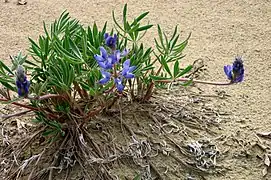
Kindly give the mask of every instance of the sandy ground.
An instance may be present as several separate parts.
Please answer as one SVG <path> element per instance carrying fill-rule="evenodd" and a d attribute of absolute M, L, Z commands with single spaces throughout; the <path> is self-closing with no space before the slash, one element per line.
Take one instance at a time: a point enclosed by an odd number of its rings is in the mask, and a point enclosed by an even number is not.
<path fill-rule="evenodd" d="M 167 32 L 171 32 L 176 24 L 179 25 L 183 39 L 192 31 L 192 36 L 189 44 L 185 52 L 187 55 L 186 60 L 191 62 L 199 58 L 203 58 L 208 67 L 208 75 L 204 78 L 218 81 L 226 79 L 223 70 L 223 65 L 232 63 L 234 57 L 237 55 L 243 56 L 246 69 L 245 74 L 245 82 L 241 84 L 228 87 L 201 87 L 211 94 L 220 91 L 224 91 L 228 96 L 226 100 L 213 100 L 216 105 L 233 114 L 228 120 L 221 122 L 221 127 L 225 135 L 237 137 L 240 141 L 249 142 L 255 139 L 254 132 L 271 131 L 271 97 L 270 93 L 271 83 L 271 0 L 211 0 L 205 1 L 201 0 L 197 1 L 179 0 L 147 0 L 143 1 L 99 0 L 94 1 L 86 0 L 82 1 L 58 0 L 29 0 L 27 5 L 23 6 L 17 6 L 15 0 L 10 0 L 9 3 L 0 2 L 0 58 L 9 63 L 9 55 L 16 55 L 20 49 L 25 52 L 29 45 L 27 37 L 31 37 L 36 39 L 38 35 L 42 33 L 42 21 L 49 23 L 58 17 L 65 8 L 70 12 L 71 16 L 77 18 L 85 24 L 91 24 L 95 21 L 101 26 L 106 20 L 112 27 L 111 11 L 121 12 L 124 3 L 128 2 L 129 13 L 130 17 L 135 16 L 144 11 L 151 11 L 147 19 L 154 24 L 160 24 Z M 262 169 L 261 162 L 254 153 L 252 157 L 246 160 L 236 158 L 232 159 L 228 159 L 228 164 L 232 167 L 232 171 L 228 172 L 223 179 L 245 179 L 249 180 L 262 179 Z M 156 30 L 154 27 L 147 35 L 146 39 L 152 39 L 156 34 Z M 208 177 L 208 179 L 218 179 L 214 177 Z M 239 151 L 238 147 L 235 152 Z"/>

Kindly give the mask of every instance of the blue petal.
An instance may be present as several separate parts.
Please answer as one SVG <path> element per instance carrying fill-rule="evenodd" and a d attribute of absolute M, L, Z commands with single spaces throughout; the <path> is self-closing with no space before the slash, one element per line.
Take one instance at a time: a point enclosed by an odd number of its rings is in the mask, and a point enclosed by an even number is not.
<path fill-rule="evenodd" d="M 103 58 L 106 59 L 107 59 L 108 55 L 107 56 L 107 52 L 104 47 L 100 47 L 100 51 Z"/>
<path fill-rule="evenodd" d="M 129 71 L 129 68 L 123 68 L 122 72 L 122 76 L 126 76 Z"/>
<path fill-rule="evenodd" d="M 123 68 L 125 68 L 125 69 L 130 67 L 130 59 L 127 59 L 123 64 Z"/>
<path fill-rule="evenodd" d="M 105 84 L 111 79 L 109 78 L 103 78 L 98 82 L 101 84 Z"/>
<path fill-rule="evenodd" d="M 30 82 L 26 80 L 24 83 L 24 87 L 23 87 L 25 95 L 27 95 L 29 92 Z"/>
<path fill-rule="evenodd" d="M 121 54 L 122 57 L 124 57 L 128 55 L 129 51 L 130 50 L 124 49 L 122 53 Z"/>
<path fill-rule="evenodd" d="M 107 39 L 109 35 L 110 34 L 106 33 L 104 35 L 104 39 Z"/>
<path fill-rule="evenodd" d="M 110 79 L 111 75 L 112 74 L 106 71 L 101 71 L 101 73 L 103 77 L 99 82 L 101 84 L 103 84 L 107 83 Z"/>
<path fill-rule="evenodd" d="M 23 96 L 22 89 L 20 87 L 18 90 L 18 94 L 19 96 Z"/>
<path fill-rule="evenodd" d="M 224 67 L 224 71 L 229 80 L 232 80 L 232 66 L 231 65 L 227 65 L 225 66 Z"/>
<path fill-rule="evenodd" d="M 98 55 L 94 55 L 95 60 L 99 62 L 100 61 L 101 62 L 105 60 L 102 56 Z"/>
<path fill-rule="evenodd" d="M 136 68 L 136 66 L 133 66 L 129 67 L 129 72 L 133 72 Z"/>
<path fill-rule="evenodd" d="M 117 57 L 113 54 L 111 55 L 110 55 L 108 59 L 112 65 L 116 63 L 117 61 Z"/>
<path fill-rule="evenodd" d="M 126 77 L 124 78 L 130 79 L 135 77 L 135 75 L 131 73 L 128 73 L 122 76 Z"/>
<path fill-rule="evenodd" d="M 116 62 L 119 63 L 120 57 L 121 59 L 121 54 L 119 50 L 118 49 L 115 53 Z"/>
<path fill-rule="evenodd" d="M 16 85 L 18 89 L 22 87 L 22 83 L 18 80 L 16 80 Z"/>
<path fill-rule="evenodd" d="M 115 44 L 117 40 L 117 35 L 115 33 L 113 38 L 114 42 Z"/>
<path fill-rule="evenodd" d="M 117 78 L 115 78 L 115 83 L 118 91 L 121 92 L 124 90 L 124 85 L 123 87 L 121 79 Z"/>
<path fill-rule="evenodd" d="M 98 60 L 98 64 L 101 68 L 106 69 L 107 66 L 106 66 L 105 62 L 99 61 Z"/>

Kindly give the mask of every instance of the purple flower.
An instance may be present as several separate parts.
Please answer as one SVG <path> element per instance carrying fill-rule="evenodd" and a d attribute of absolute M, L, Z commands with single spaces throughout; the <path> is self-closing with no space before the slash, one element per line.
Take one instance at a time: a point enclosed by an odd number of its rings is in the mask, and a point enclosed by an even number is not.
<path fill-rule="evenodd" d="M 228 65 L 224 66 L 224 71 L 230 81 L 235 83 L 242 82 L 244 78 L 244 67 L 243 62 L 241 58 L 242 57 L 236 57 L 234 63 L 233 61 L 233 65 Z"/>
<path fill-rule="evenodd" d="M 28 81 L 26 76 L 24 72 L 24 69 L 20 64 L 17 69 L 16 76 L 16 84 L 18 92 L 18 94 L 20 97 L 23 96 L 27 96 L 29 92 L 30 82 Z"/>
<path fill-rule="evenodd" d="M 120 78 L 115 78 L 114 82 L 115 80 L 115 84 L 116 86 L 118 91 L 121 92 L 124 90 L 124 87 L 122 83 L 122 79 Z"/>
<path fill-rule="evenodd" d="M 111 73 L 110 73 L 106 71 L 101 70 L 102 77 L 104 77 L 98 82 L 101 84 L 105 84 L 109 81 L 111 77 Z"/>
<path fill-rule="evenodd" d="M 134 78 L 136 76 L 132 73 L 136 68 L 136 66 L 130 66 L 130 59 L 127 59 L 123 64 L 122 76 L 123 76 L 128 79 Z"/>
<path fill-rule="evenodd" d="M 116 48 L 117 36 L 115 33 L 114 36 L 111 36 L 107 33 L 104 34 L 105 44 L 112 49 L 115 49 Z"/>
<path fill-rule="evenodd" d="M 121 52 L 121 57 L 124 57 L 128 55 L 129 51 L 130 50 L 124 49 L 122 53 Z"/>
<path fill-rule="evenodd" d="M 107 52 L 104 47 L 100 47 L 100 51 L 101 55 L 94 55 L 94 57 L 96 60 L 99 66 L 104 69 L 111 69 L 113 65 L 114 57 L 111 56 L 113 55 L 108 56 Z"/>

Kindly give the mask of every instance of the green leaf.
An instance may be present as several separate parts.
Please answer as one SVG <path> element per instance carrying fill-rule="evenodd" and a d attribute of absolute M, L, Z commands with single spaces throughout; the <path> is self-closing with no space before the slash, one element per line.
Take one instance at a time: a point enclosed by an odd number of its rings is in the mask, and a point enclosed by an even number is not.
<path fill-rule="evenodd" d="M 46 36 L 50 39 L 49 33 L 48 33 L 45 22 L 43 20 L 43 28 L 46 35 Z"/>
<path fill-rule="evenodd" d="M 135 31 L 139 31 L 137 32 L 142 31 L 152 28 L 151 27 L 154 25 L 146 25 L 141 27 L 140 27 Z"/>
<path fill-rule="evenodd" d="M 143 18 L 149 14 L 149 12 L 145 12 L 143 13 L 139 16 L 136 18 L 136 22 L 138 22 L 143 19 Z"/>
<path fill-rule="evenodd" d="M 95 90 L 93 88 L 89 88 L 89 93 L 91 96 L 95 96 L 96 94 Z"/>
<path fill-rule="evenodd" d="M 177 35 L 177 36 L 174 40 L 173 38 L 173 42 L 171 39 L 170 44 L 170 51 L 172 51 L 172 50 L 175 46 L 179 38 L 179 35 Z"/>
<path fill-rule="evenodd" d="M 125 29 L 126 29 L 126 21 L 127 17 L 126 19 L 127 13 L 127 4 L 125 4 L 123 10 L 123 21 Z"/>
<path fill-rule="evenodd" d="M 164 57 L 162 55 L 161 60 L 161 64 L 162 64 L 164 69 L 166 70 L 169 75 L 170 73 L 171 78 L 172 77 L 172 73 L 171 73 L 167 63 Z"/>
<path fill-rule="evenodd" d="M 174 78 L 176 78 L 179 73 L 180 69 L 179 68 L 179 63 L 177 60 L 174 65 Z"/>
<path fill-rule="evenodd" d="M 79 49 L 74 42 L 73 42 L 71 38 L 69 38 L 69 44 L 73 52 L 76 56 L 78 59 L 82 59 L 82 55 Z"/>
<path fill-rule="evenodd" d="M 49 129 L 42 133 L 43 136 L 55 135 L 57 132 L 57 131 L 53 129 Z"/>
<path fill-rule="evenodd" d="M 185 47 L 187 46 L 189 38 L 191 37 L 191 32 L 185 41 L 184 41 L 180 44 L 176 46 L 173 50 L 175 51 L 182 52 Z"/>
<path fill-rule="evenodd" d="M 115 24 L 118 28 L 124 32 L 125 32 L 123 28 L 119 25 L 115 17 L 114 11 L 112 11 L 112 14 L 113 20 Z"/>
<path fill-rule="evenodd" d="M 128 33 L 132 33 L 136 31 L 138 31 L 138 29 L 140 25 L 138 24 L 137 24 L 131 29 L 130 29 Z"/>
<path fill-rule="evenodd" d="M 2 67 L 12 75 L 14 75 L 14 74 L 1 60 L 0 63 L 0 67 Z"/>
<path fill-rule="evenodd" d="M 15 92 L 16 90 L 16 88 L 15 87 L 10 85 L 9 83 L 5 82 L 1 82 L 2 86 L 3 85 L 10 90 Z"/>
<path fill-rule="evenodd" d="M 161 46 L 162 46 L 165 51 L 166 49 L 164 45 L 163 34 L 159 24 L 158 25 L 158 33 L 161 44 Z"/>
<path fill-rule="evenodd" d="M 135 180 L 141 180 L 141 176 L 142 175 L 138 174 L 132 179 Z"/>
<path fill-rule="evenodd" d="M 192 78 L 191 80 L 189 80 L 183 83 L 178 83 L 183 86 L 188 86 L 192 84 L 193 82 Z"/>
<path fill-rule="evenodd" d="M 175 77 L 178 78 L 189 72 L 193 67 L 194 66 L 190 65 L 186 67 L 183 71 L 179 72 L 179 74 Z"/>

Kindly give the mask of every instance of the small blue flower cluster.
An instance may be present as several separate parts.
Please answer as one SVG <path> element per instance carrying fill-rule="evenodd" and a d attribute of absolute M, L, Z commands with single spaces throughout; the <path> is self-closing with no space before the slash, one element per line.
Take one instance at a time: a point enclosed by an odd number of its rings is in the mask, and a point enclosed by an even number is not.
<path fill-rule="evenodd" d="M 126 49 L 122 52 L 119 51 L 121 50 L 116 50 L 117 36 L 115 33 L 114 36 L 110 36 L 107 32 L 104 36 L 106 46 L 108 46 L 111 50 L 111 54 L 108 54 L 105 48 L 104 47 L 100 47 L 100 55 L 96 54 L 94 57 L 98 64 L 101 69 L 101 73 L 103 78 L 98 82 L 101 84 L 105 84 L 110 81 L 111 77 L 113 77 L 116 86 L 118 91 L 121 92 L 125 89 L 122 83 L 124 79 L 124 78 L 129 79 L 133 78 L 136 76 L 132 73 L 136 68 L 136 66 L 130 66 L 130 59 L 125 60 L 123 63 L 123 67 L 121 71 L 121 73 L 117 73 L 115 67 L 116 69 L 115 65 L 120 63 L 120 59 L 124 57 L 129 53 Z M 112 74 L 110 71 L 113 69 L 113 70 Z"/>
<path fill-rule="evenodd" d="M 242 82 L 244 79 L 244 67 L 243 62 L 241 58 L 242 57 L 236 57 L 234 63 L 233 61 L 233 65 L 228 65 L 224 66 L 224 71 L 227 76 L 230 81 L 231 79 L 231 82 L 235 83 Z"/>
<path fill-rule="evenodd" d="M 26 76 L 24 72 L 24 69 L 20 64 L 17 69 L 16 78 L 16 84 L 18 92 L 19 97 L 26 96 L 27 96 L 29 92 L 30 82 L 28 81 Z"/>

